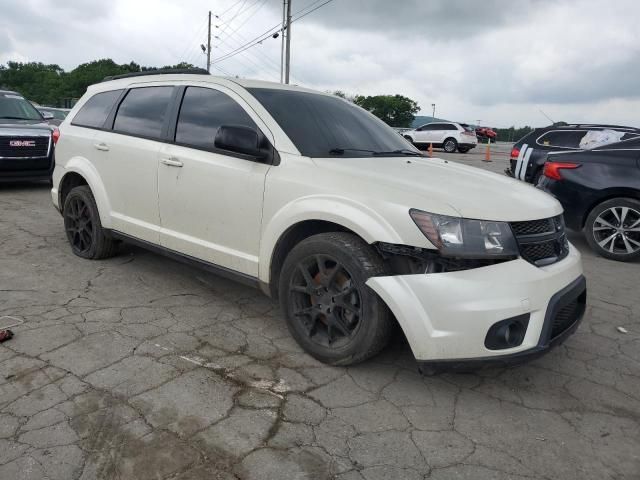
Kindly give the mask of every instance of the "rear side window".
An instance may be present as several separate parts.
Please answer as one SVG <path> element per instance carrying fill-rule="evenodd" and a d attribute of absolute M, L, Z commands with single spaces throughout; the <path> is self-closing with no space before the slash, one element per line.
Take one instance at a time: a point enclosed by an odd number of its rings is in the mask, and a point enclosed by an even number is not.
<path fill-rule="evenodd" d="M 537 143 L 540 145 L 552 147 L 578 148 L 581 140 L 587 132 L 587 130 L 575 130 L 563 131 L 553 130 L 555 131 L 550 131 L 538 138 Z"/>
<path fill-rule="evenodd" d="M 256 125 L 240 105 L 227 95 L 219 91 L 207 88 L 195 87 L 188 87 L 184 95 L 177 123 L 175 141 L 182 145 L 210 150 L 214 150 L 214 142 L 217 131 L 221 125 L 230 126 L 243 126 L 257 129 Z"/>
<path fill-rule="evenodd" d="M 451 124 L 445 124 L 443 130 L 455 131 L 459 130 L 458 129 L 455 125 Z"/>
<path fill-rule="evenodd" d="M 72 122 L 73 125 L 94 128 L 102 128 L 110 112 L 122 91 L 123 90 L 114 90 L 105 92 L 97 93 L 86 102 L 75 116 Z"/>
<path fill-rule="evenodd" d="M 160 140 L 167 111 L 173 92 L 173 87 L 169 86 L 145 87 L 131 89 L 118 108 L 113 128 L 116 132 Z"/>

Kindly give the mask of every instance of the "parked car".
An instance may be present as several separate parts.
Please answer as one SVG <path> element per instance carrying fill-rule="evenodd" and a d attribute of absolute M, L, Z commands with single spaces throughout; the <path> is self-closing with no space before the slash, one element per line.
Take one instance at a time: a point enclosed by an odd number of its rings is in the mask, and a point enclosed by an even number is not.
<path fill-rule="evenodd" d="M 637 138 L 589 150 L 549 154 L 544 167 L 544 177 L 540 180 L 539 187 L 555 196 L 564 207 L 564 215 L 568 228 L 583 232 L 590 246 L 596 253 L 606 258 L 622 261 L 630 261 L 640 258 L 640 138 Z"/>
<path fill-rule="evenodd" d="M 83 258 L 97 259 L 115 256 L 119 240 L 128 241 L 258 287 L 279 301 L 291 334 L 308 353 L 323 362 L 341 366 L 362 361 L 381 351 L 398 321 L 416 358 L 426 367 L 470 361 L 519 362 L 543 353 L 575 331 L 584 311 L 586 291 L 579 252 L 566 241 L 560 204 L 550 196 L 510 179 L 467 166 L 425 157 L 392 129 L 364 109 L 337 97 L 293 86 L 204 75 L 158 74 L 143 76 L 125 76 L 91 86 L 61 126 L 61 135 L 57 146 L 52 201 L 62 214 L 72 252 Z"/>
<path fill-rule="evenodd" d="M 58 131 L 47 124 L 45 120 L 35 107 L 20 94 L 14 91 L 0 90 L 0 182 L 35 180 L 50 180 L 54 165 L 53 156 L 54 145 L 58 137 Z"/>
<path fill-rule="evenodd" d="M 632 138 L 640 135 L 640 129 L 631 127 L 596 124 L 574 124 L 566 125 L 562 124 L 536 129 L 522 138 L 513 146 L 510 157 L 510 166 L 504 172 L 509 176 L 536 185 L 542 174 L 547 154 L 551 152 L 573 151 L 581 150 L 580 143 L 584 136 L 591 132 L 611 130 L 622 133 L 621 140 Z"/>
<path fill-rule="evenodd" d="M 487 139 L 492 141 L 490 142 L 495 142 L 497 138 L 497 132 L 492 129 L 489 127 L 476 127 L 475 130 L 476 136 L 480 139 Z"/>
<path fill-rule="evenodd" d="M 51 125 L 59 126 L 69 113 L 70 109 L 38 106 L 37 109 L 43 116 L 47 122 Z"/>
<path fill-rule="evenodd" d="M 445 152 L 452 153 L 457 150 L 461 153 L 466 153 L 477 146 L 478 141 L 474 129 L 469 126 L 470 125 L 451 122 L 432 122 L 404 133 L 404 137 L 413 144 L 418 147 L 425 148 L 432 144 L 434 148 L 443 148 Z"/>

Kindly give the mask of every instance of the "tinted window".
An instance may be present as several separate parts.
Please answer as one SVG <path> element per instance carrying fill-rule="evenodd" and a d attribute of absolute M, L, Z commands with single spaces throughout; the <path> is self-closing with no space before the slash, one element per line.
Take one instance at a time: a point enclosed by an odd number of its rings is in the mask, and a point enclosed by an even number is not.
<path fill-rule="evenodd" d="M 74 125 L 97 128 L 102 127 L 122 90 L 115 90 L 95 94 L 80 109 L 73 119 L 72 124 Z"/>
<path fill-rule="evenodd" d="M 330 151 L 334 149 L 344 149 L 342 157 L 368 156 L 372 153 L 354 151 L 349 149 L 359 149 L 377 152 L 388 152 L 396 150 L 406 150 L 411 148 L 407 142 L 391 128 L 366 111 L 348 102 L 336 97 L 312 93 L 284 90 L 258 88 L 249 90 L 274 118 L 302 154 L 311 157 L 331 157 Z"/>
<path fill-rule="evenodd" d="M 116 116 L 113 129 L 118 132 L 147 137 L 152 138 L 161 138 L 162 130 L 165 119 L 167 108 L 170 102 L 173 91 L 173 87 L 143 87 L 130 90 L 120 105 Z"/>
<path fill-rule="evenodd" d="M 221 125 L 230 126 L 244 126 L 258 129 L 256 125 L 242 107 L 226 94 L 209 88 L 189 87 L 185 93 L 180 110 L 176 131 L 175 142 L 182 144 L 202 148 L 213 149 L 215 137 L 218 129 Z"/>
<path fill-rule="evenodd" d="M 7 92 L 8 93 L 0 93 L 0 119 L 11 120 L 35 120 L 39 121 L 43 119 L 38 111 L 25 99 L 19 94 Z"/>
<path fill-rule="evenodd" d="M 541 145 L 555 147 L 578 148 L 581 140 L 587 132 L 587 130 L 579 130 L 559 131 L 551 131 L 538 138 L 537 143 Z"/>
<path fill-rule="evenodd" d="M 452 124 L 445 124 L 443 129 L 446 130 L 451 130 L 456 131 L 458 130 L 456 126 Z"/>

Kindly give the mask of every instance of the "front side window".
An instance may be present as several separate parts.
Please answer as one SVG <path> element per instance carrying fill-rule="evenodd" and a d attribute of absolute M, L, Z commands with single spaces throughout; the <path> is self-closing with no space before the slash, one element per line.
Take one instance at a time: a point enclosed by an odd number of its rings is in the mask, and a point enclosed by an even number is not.
<path fill-rule="evenodd" d="M 263 105 L 295 145 L 302 155 L 312 157 L 330 157 L 336 155 L 343 157 L 360 157 L 399 151 L 417 153 L 396 131 L 368 112 L 353 104 L 339 98 L 327 95 L 296 91 L 265 88 L 252 88 L 248 91 Z"/>
<path fill-rule="evenodd" d="M 33 105 L 20 95 L 10 92 L 5 93 L 0 93 L 0 120 L 30 120 L 41 121 L 42 117 Z"/>
<path fill-rule="evenodd" d="M 116 132 L 156 139 L 161 138 L 166 114 L 173 92 L 173 87 L 166 86 L 158 87 L 144 87 L 131 89 L 118 108 L 113 128 Z"/>
<path fill-rule="evenodd" d="M 177 144 L 210 150 L 214 150 L 214 141 L 219 127 L 223 125 L 228 126 L 243 126 L 257 129 L 256 124 L 239 104 L 226 94 L 209 88 L 195 87 L 187 87 L 182 102 L 178 119 L 175 138 Z"/>
<path fill-rule="evenodd" d="M 98 93 L 92 97 L 83 105 L 75 116 L 72 121 L 72 125 L 94 128 L 102 128 L 115 103 L 123 90 L 115 90 Z"/>

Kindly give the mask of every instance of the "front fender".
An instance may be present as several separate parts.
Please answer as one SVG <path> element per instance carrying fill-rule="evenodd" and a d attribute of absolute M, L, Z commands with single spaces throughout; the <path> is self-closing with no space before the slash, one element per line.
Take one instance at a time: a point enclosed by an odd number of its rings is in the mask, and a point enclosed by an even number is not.
<path fill-rule="evenodd" d="M 101 180 L 98 172 L 91 162 L 85 158 L 81 157 L 72 157 L 62 169 L 60 180 L 56 185 L 61 185 L 65 175 L 73 172 L 79 174 L 85 179 L 91 190 L 95 199 L 98 209 L 102 226 L 107 229 L 112 227 L 111 208 L 109 200 L 104 185 Z"/>
<path fill-rule="evenodd" d="M 401 236 L 382 216 L 365 205 L 343 197 L 331 195 L 312 195 L 295 200 L 285 205 L 275 213 L 264 227 L 260 249 L 259 279 L 269 284 L 272 255 L 278 241 L 285 232 L 298 223 L 313 220 L 332 222 L 352 231 L 369 243 L 377 242 L 402 243 Z"/>

